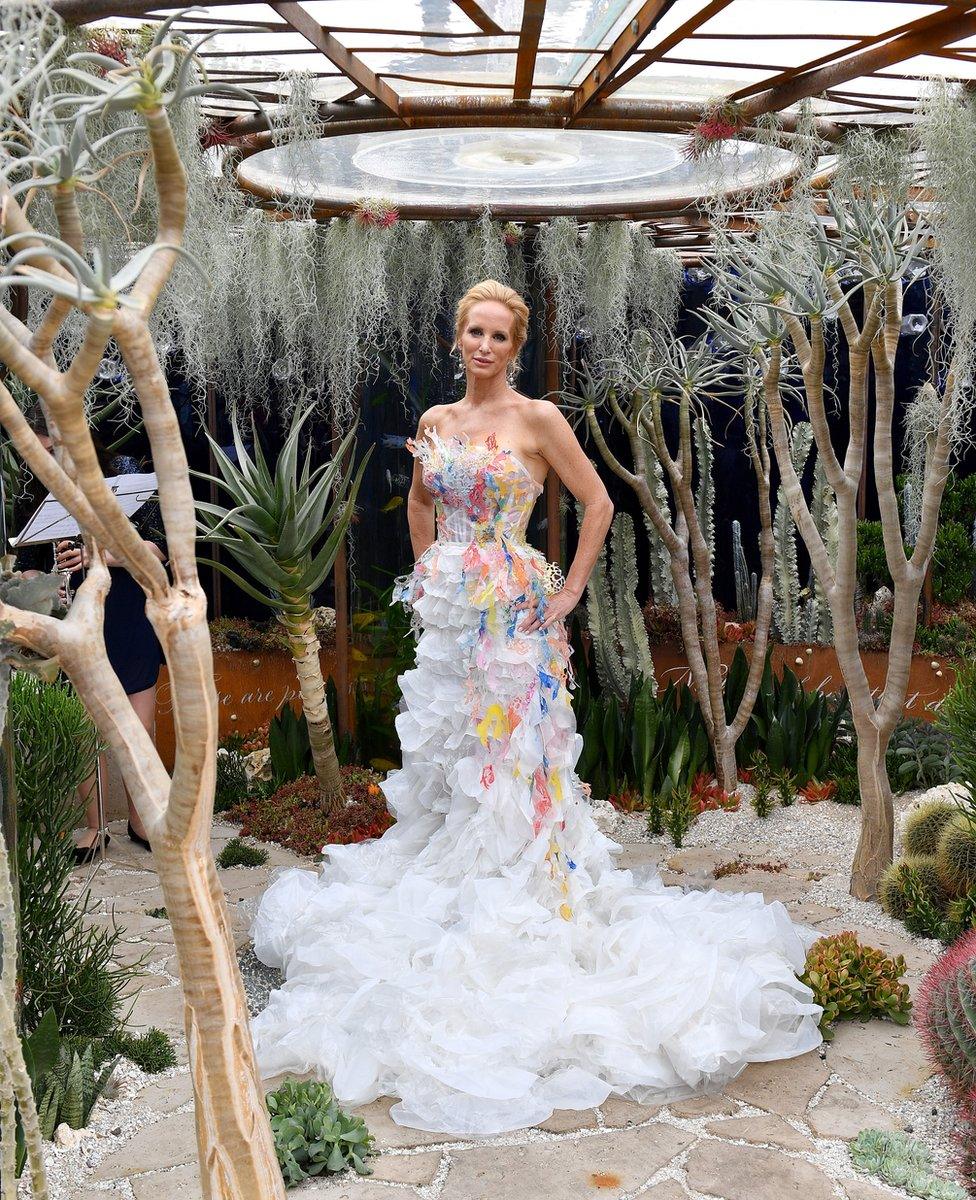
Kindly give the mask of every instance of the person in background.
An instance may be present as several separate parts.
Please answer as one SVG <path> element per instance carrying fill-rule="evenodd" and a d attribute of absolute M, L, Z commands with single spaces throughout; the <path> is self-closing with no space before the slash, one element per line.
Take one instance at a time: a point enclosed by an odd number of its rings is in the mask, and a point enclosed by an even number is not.
<path fill-rule="evenodd" d="M 103 630 L 108 658 L 145 729 L 154 737 L 157 680 L 163 659 L 160 643 L 146 615 L 144 592 L 126 570 L 106 550 L 106 561 L 112 581 L 106 598 Z M 17 555 L 17 567 L 26 574 L 54 570 L 71 573 L 72 590 L 81 584 L 88 554 L 75 540 L 63 540 L 52 549 L 50 543 L 24 547 Z M 87 803 L 87 827 L 81 834 L 74 850 L 77 863 L 91 862 L 97 850 L 100 830 L 94 775 L 80 789 Z M 134 514 L 133 523 L 153 553 L 166 563 L 165 539 L 158 502 L 152 499 Z M 103 473 L 108 476 L 138 473 L 146 468 L 130 455 L 110 455 L 93 432 L 93 440 Z M 15 527 L 20 529 L 45 496 L 36 494 L 37 484 L 32 478 L 14 504 Z M 150 847 L 140 816 L 128 795 L 128 837 L 147 851 Z M 32 428 L 48 451 L 52 446 L 41 411 L 33 409 L 27 416 Z"/>

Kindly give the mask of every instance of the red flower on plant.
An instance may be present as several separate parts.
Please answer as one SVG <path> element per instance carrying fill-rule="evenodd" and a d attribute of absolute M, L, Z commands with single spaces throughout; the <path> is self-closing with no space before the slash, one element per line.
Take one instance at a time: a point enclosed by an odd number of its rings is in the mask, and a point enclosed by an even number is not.
<path fill-rule="evenodd" d="M 222 145 L 235 144 L 236 138 L 226 132 L 227 122 L 220 120 L 212 119 L 201 128 L 199 136 L 199 143 L 201 150 L 205 150 Z"/>
<path fill-rule="evenodd" d="M 384 201 L 373 200 L 361 201 L 356 207 L 353 216 L 361 226 L 386 229 L 395 224 L 399 219 L 399 212 L 394 206 Z"/>
<path fill-rule="evenodd" d="M 495 775 L 493 766 L 489 762 L 483 769 L 481 775 L 481 782 L 483 787 L 487 788 L 491 787 L 494 782 Z"/>
<path fill-rule="evenodd" d="M 120 65 L 128 65 L 128 57 L 124 42 L 119 35 L 104 31 L 93 35 L 89 42 L 89 50 L 93 53 L 116 60 Z"/>

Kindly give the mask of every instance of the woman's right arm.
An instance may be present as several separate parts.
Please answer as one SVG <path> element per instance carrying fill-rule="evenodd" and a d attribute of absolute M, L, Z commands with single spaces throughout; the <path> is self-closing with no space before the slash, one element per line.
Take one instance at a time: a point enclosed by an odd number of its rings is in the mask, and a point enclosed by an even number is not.
<path fill-rule="evenodd" d="M 434 499 L 422 483 L 423 463 L 419 457 L 414 457 L 411 483 L 407 499 L 407 517 L 413 552 L 416 561 L 429 547 L 436 537 Z M 414 441 L 420 443 L 430 425 L 436 422 L 436 414 L 438 405 L 421 415 Z"/>

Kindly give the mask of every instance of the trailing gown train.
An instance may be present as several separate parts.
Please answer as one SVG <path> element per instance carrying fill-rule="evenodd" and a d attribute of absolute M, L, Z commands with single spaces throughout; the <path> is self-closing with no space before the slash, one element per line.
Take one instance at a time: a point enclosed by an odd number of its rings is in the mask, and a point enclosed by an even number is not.
<path fill-rule="evenodd" d="M 596 829 L 586 788 L 573 770 L 582 746 L 567 691 L 573 682 L 564 623 L 525 635 L 513 602 L 549 591 L 546 559 L 524 540 L 529 515 L 542 489 L 511 450 L 434 430 L 407 448 L 422 461 L 424 484 L 435 500 L 437 538 L 393 592 L 410 609 L 417 643 L 416 666 L 400 676 L 402 699 L 396 721 L 404 762 L 381 786 L 396 823 L 378 840 L 326 848 L 321 871 L 290 869 L 278 875 L 262 898 L 252 930 L 258 958 L 283 970 L 285 981 L 252 1025 L 262 1075 L 311 1072 L 330 1081 L 339 1102 L 354 1105 L 393 1095 L 392 1118 L 406 1126 L 464 1136 L 486 1136 L 538 1123 L 557 1109 L 595 1108 L 613 1093 L 651 1104 L 719 1088 L 751 1062 L 798 1056 L 820 1043 L 820 1009 L 798 977 L 814 932 L 793 923 L 780 902 L 766 904 L 760 894 L 729 894 L 665 886 L 654 869 L 623 870 L 613 864 L 620 847 Z"/>

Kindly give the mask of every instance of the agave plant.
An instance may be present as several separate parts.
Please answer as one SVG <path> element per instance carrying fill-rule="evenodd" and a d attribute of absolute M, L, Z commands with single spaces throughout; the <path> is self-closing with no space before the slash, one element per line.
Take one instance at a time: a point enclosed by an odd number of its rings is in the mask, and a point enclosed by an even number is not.
<path fill-rule="evenodd" d="M 284 627 L 295 664 L 303 706 L 308 725 L 313 764 L 325 811 L 331 814 L 343 800 L 343 788 L 328 709 L 313 614 L 313 596 L 331 570 L 350 521 L 369 452 L 364 456 L 353 479 L 354 460 L 350 454 L 348 467 L 342 468 L 356 431 L 348 432 L 332 459 L 313 469 L 311 445 L 299 467 L 299 437 L 313 410 L 310 405 L 297 411 L 273 473 L 262 451 L 253 422 L 253 455 L 246 447 L 235 416 L 232 423 L 236 465 L 211 437 L 210 442 L 221 477 L 199 474 L 225 492 L 233 507 L 201 502 L 197 504 L 198 524 L 202 537 L 226 549 L 250 578 L 244 578 L 222 561 L 200 560 L 221 571 L 246 593 L 272 608 Z"/>

